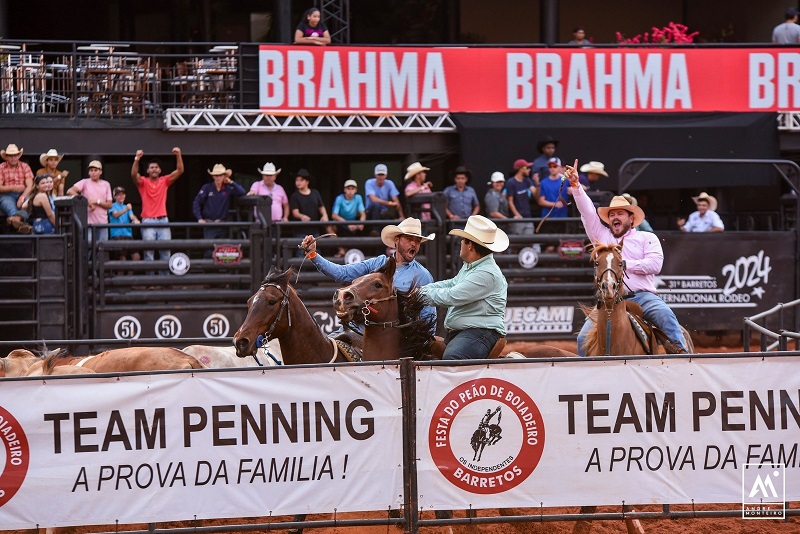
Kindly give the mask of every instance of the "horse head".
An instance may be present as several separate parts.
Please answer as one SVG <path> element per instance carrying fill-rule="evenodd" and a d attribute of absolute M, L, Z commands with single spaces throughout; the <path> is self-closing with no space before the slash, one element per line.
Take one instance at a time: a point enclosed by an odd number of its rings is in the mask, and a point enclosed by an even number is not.
<path fill-rule="evenodd" d="M 610 245 L 595 244 L 591 256 L 595 271 L 594 282 L 598 307 L 603 303 L 608 310 L 621 300 L 624 292 L 625 263 L 622 257 L 622 241 L 618 244 Z"/>
<path fill-rule="evenodd" d="M 393 285 L 393 279 L 396 268 L 396 263 L 394 257 L 390 257 L 383 266 L 368 274 L 355 279 L 348 286 L 338 289 L 335 293 L 333 299 L 333 307 L 338 317 L 341 322 L 359 321 L 366 320 L 368 316 L 370 321 L 386 321 L 385 315 L 391 310 L 387 304 L 396 304 L 396 292 Z"/>
<path fill-rule="evenodd" d="M 237 357 L 244 357 L 254 355 L 257 349 L 256 342 L 260 334 L 267 341 L 272 337 L 279 337 L 287 331 L 291 323 L 289 308 L 289 295 L 293 290 L 288 283 L 294 271 L 290 269 L 282 273 L 272 268 L 255 294 L 251 296 L 247 303 L 248 311 L 243 323 L 234 336 L 233 340 Z"/>

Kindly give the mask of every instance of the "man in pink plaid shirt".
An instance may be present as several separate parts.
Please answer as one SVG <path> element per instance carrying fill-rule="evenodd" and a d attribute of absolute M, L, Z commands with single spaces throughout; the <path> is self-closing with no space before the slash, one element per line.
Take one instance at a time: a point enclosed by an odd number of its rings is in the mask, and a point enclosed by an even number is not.
<path fill-rule="evenodd" d="M 27 211 L 21 209 L 22 203 L 33 190 L 33 173 L 29 165 L 19 160 L 24 151 L 13 144 L 9 144 L 5 150 L 0 150 L 0 156 L 4 161 L 0 166 L 0 213 L 7 215 L 7 223 L 22 234 L 30 234 L 33 228 L 27 222 L 29 215 Z"/>

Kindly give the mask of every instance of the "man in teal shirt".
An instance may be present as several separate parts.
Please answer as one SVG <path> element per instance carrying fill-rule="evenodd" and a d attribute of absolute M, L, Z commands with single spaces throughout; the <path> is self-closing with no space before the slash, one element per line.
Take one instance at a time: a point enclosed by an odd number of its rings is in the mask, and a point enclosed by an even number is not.
<path fill-rule="evenodd" d="M 444 323 L 447 333 L 445 340 L 447 345 L 443 355 L 443 360 L 470 359 L 486 359 L 497 341 L 506 335 L 504 320 L 507 298 L 507 281 L 495 261 L 492 253 L 505 251 L 509 245 L 509 237 L 490 220 L 480 215 L 473 215 L 468 218 L 465 230 L 453 229 L 448 234 L 462 237 L 460 255 L 464 263 L 455 278 L 429 284 L 419 289 L 424 303 L 449 307 Z"/>

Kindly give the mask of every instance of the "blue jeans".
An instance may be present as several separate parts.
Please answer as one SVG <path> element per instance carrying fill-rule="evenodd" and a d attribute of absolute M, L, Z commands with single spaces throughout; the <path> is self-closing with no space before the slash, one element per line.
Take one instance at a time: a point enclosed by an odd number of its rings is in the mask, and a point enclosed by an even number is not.
<path fill-rule="evenodd" d="M 141 228 L 142 240 L 144 241 L 171 240 L 171 232 L 169 227 L 163 228 Z M 161 217 L 159 218 L 146 218 L 142 219 L 142 224 L 167 224 L 169 221 L 167 217 Z M 162 248 L 159 252 L 159 260 L 164 261 L 168 261 L 170 257 L 170 251 Z M 144 250 L 144 261 L 154 261 L 154 250 L 150 250 Z"/>
<path fill-rule="evenodd" d="M 657 295 L 653 293 L 642 291 L 635 294 L 627 299 L 641 305 L 643 312 L 643 318 L 647 321 L 653 324 L 663 331 L 669 339 L 686 350 L 686 345 L 680 325 L 672 309 Z M 579 356 L 586 356 L 582 346 L 589 332 L 593 325 L 591 319 L 587 318 L 577 338 Z"/>
<path fill-rule="evenodd" d="M 454 360 L 483 359 L 487 358 L 492 349 L 501 336 L 496 330 L 479 328 L 473 328 L 462 330 L 449 332 L 445 341 L 446 345 L 442 358 L 444 360 Z"/>
<path fill-rule="evenodd" d="M 4 214 L 9 217 L 19 214 L 23 219 L 23 221 L 27 221 L 29 214 L 24 210 L 17 209 L 17 201 L 21 194 L 22 193 L 10 192 L 6 193 L 0 194 L 0 212 L 4 213 Z"/>

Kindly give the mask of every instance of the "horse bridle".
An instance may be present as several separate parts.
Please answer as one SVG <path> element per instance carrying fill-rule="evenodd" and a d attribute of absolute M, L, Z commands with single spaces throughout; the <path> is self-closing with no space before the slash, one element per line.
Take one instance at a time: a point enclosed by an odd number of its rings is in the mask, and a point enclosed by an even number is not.
<path fill-rule="evenodd" d="M 276 317 L 268 329 L 263 335 L 261 348 L 265 348 L 271 336 L 279 321 L 281 320 L 284 310 L 286 310 L 289 327 L 291 327 L 291 315 L 289 305 L 289 291 L 288 286 L 285 290 L 280 285 L 273 283 L 265 283 L 260 286 L 259 291 L 260 292 L 264 290 L 268 287 L 276 287 L 283 295 L 283 299 L 281 303 L 279 311 Z"/>
<path fill-rule="evenodd" d="M 355 288 L 352 287 L 348 290 L 353 293 L 356 298 L 363 301 L 363 305 L 361 309 L 361 313 L 364 319 L 365 326 L 380 326 L 384 328 L 397 328 L 401 327 L 399 319 L 392 321 L 378 322 L 369 320 L 368 316 L 373 313 L 377 314 L 379 311 L 372 305 L 382 302 L 394 299 L 397 299 L 397 293 L 394 287 L 391 294 L 382 298 L 367 300 L 361 298 Z"/>
<path fill-rule="evenodd" d="M 626 270 L 626 262 L 621 257 L 621 275 L 618 275 L 616 271 L 611 267 L 604 269 L 595 279 L 597 308 L 599 309 L 602 303 L 606 312 L 606 356 L 610 356 L 611 336 L 611 319 L 613 307 L 620 303 L 623 299 L 624 291 L 620 290 L 625 287 L 624 279 L 627 275 Z M 616 296 L 612 307 L 607 306 L 606 299 L 601 296 L 601 288 L 602 280 L 605 276 L 607 272 L 611 273 L 615 280 L 613 289 Z M 595 259 L 595 267 L 599 266 L 599 260 Z"/>

